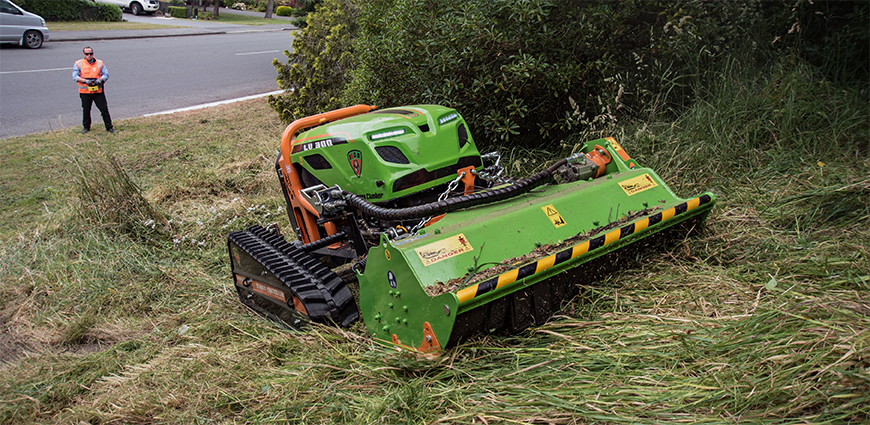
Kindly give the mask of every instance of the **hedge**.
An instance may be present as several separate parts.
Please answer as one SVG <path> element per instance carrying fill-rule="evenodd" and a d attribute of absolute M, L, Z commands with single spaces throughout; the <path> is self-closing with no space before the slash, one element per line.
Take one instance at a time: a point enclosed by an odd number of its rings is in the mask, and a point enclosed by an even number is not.
<path fill-rule="evenodd" d="M 122 11 L 120 6 L 97 3 L 87 0 L 19 0 L 15 2 L 27 11 L 38 15 L 42 17 L 47 21 L 103 21 L 118 22 L 122 20 Z"/>
<path fill-rule="evenodd" d="M 270 98 L 270 104 L 286 121 L 361 102 L 384 107 L 420 103 L 441 104 L 459 109 L 483 142 L 511 146 L 543 147 L 542 140 L 563 140 L 579 129 L 593 130 L 623 118 L 677 115 L 696 100 L 703 85 L 722 75 L 717 70 L 736 52 L 741 52 L 744 60 L 764 61 L 772 55 L 808 58 L 827 78 L 866 82 L 870 41 L 868 0 L 830 1 L 759 2 L 755 0 L 591 1 L 547 0 L 327 0 L 308 18 L 308 26 L 295 38 L 286 65 L 276 61 L 279 87 L 289 91 L 283 96 Z"/>
<path fill-rule="evenodd" d="M 292 16 L 293 12 L 293 8 L 286 6 L 278 6 L 276 10 L 276 14 L 279 16 Z"/>
<path fill-rule="evenodd" d="M 168 7 L 168 11 L 170 15 L 174 18 L 177 18 L 186 19 L 188 10 L 187 7 L 169 6 Z"/>

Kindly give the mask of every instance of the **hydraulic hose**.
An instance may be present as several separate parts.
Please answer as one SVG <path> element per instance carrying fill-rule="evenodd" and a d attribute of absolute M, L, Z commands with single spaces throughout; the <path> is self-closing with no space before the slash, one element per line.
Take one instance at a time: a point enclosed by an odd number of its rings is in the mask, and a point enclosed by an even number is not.
<path fill-rule="evenodd" d="M 344 231 L 340 231 L 334 234 L 320 239 L 310 243 L 298 246 L 300 249 L 306 252 L 309 252 L 325 247 L 334 243 L 343 241 L 347 235 Z"/>
<path fill-rule="evenodd" d="M 388 220 L 396 221 L 434 216 L 461 209 L 508 199 L 528 192 L 548 181 L 557 169 L 567 163 L 568 159 L 562 159 L 543 171 L 530 177 L 522 179 L 512 185 L 488 191 L 480 192 L 407 208 L 386 208 L 375 205 L 367 201 L 363 198 L 347 191 L 342 191 L 348 207 L 360 211 L 363 215 Z"/>

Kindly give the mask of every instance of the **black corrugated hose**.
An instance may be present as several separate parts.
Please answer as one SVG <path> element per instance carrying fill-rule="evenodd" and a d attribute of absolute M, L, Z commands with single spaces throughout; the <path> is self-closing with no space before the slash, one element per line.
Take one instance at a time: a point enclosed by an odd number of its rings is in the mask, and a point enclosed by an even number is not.
<path fill-rule="evenodd" d="M 562 159 L 547 169 L 535 175 L 518 181 L 512 185 L 489 191 L 480 192 L 413 207 L 392 209 L 378 206 L 367 201 L 363 198 L 347 191 L 342 191 L 348 207 L 359 211 L 365 216 L 374 217 L 386 220 L 395 221 L 435 216 L 460 209 L 503 200 L 526 193 L 547 182 L 558 168 L 567 163 L 567 159 Z"/>

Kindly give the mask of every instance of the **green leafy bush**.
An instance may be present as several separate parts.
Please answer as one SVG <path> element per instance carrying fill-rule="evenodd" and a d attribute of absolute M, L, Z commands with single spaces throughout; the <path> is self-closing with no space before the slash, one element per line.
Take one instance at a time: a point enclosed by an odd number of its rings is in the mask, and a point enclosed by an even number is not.
<path fill-rule="evenodd" d="M 278 6 L 276 10 L 276 14 L 279 16 L 291 16 L 293 12 L 293 8 L 292 8 L 288 6 Z"/>
<path fill-rule="evenodd" d="M 750 0 L 727 2 L 708 0 L 646 1 L 470 0 L 456 3 L 431 0 L 356 0 L 351 7 L 346 1 L 329 0 L 306 20 L 309 26 L 295 42 L 287 64 L 279 66 L 279 87 L 296 90 L 271 104 L 286 120 L 360 102 L 385 106 L 419 103 L 442 104 L 458 108 L 484 143 L 542 148 L 541 139 L 559 141 L 579 130 L 595 130 L 626 117 L 656 118 L 660 114 L 675 116 L 697 99 L 706 86 L 722 76 L 717 71 L 734 51 L 747 52 L 746 60 L 763 62 L 782 52 L 775 49 L 780 45 L 796 58 L 815 52 L 821 62 L 842 66 L 839 56 L 827 47 L 835 42 L 843 46 L 860 44 L 845 55 L 861 65 L 851 66 L 865 76 L 868 62 L 867 1 L 840 2 L 831 7 L 830 2 L 798 0 L 796 4 Z M 830 29 L 798 30 L 823 18 Z"/>
<path fill-rule="evenodd" d="M 285 123 L 308 115 L 345 106 L 340 98 L 349 77 L 348 70 L 354 66 L 354 49 L 353 42 L 358 30 L 355 17 L 358 11 L 349 0 L 325 0 L 320 8 L 307 16 L 309 25 L 293 39 L 293 52 L 285 51 L 289 61 L 285 64 L 277 60 L 272 61 L 279 74 L 277 79 L 279 87 L 287 91 L 286 95 L 269 97 L 269 103 Z"/>
<path fill-rule="evenodd" d="M 168 11 L 171 17 L 185 19 L 187 18 L 187 7 L 168 6 Z"/>
<path fill-rule="evenodd" d="M 24 9 L 30 12 L 41 16 L 47 21 L 104 21 L 117 22 L 122 20 L 122 9 L 118 6 L 98 3 L 88 0 L 20 0 L 15 2 Z"/>
<path fill-rule="evenodd" d="M 99 7 L 101 16 L 103 17 L 103 21 L 115 22 L 119 22 L 123 20 L 123 12 L 120 6 L 113 5 L 101 4 L 97 4 Z"/>
<path fill-rule="evenodd" d="M 748 22 L 755 10 L 753 5 L 730 6 L 698 1 L 666 2 L 633 1 L 605 2 L 479 0 L 454 3 L 429 0 L 384 1 L 372 0 L 361 8 L 357 59 L 350 83 L 345 92 L 344 103 L 370 102 L 385 106 L 412 103 L 446 104 L 460 109 L 473 128 L 484 134 L 481 140 L 503 144 L 541 147 L 540 139 L 558 140 L 579 128 L 606 124 L 628 114 L 656 113 L 680 106 L 692 95 L 690 80 L 701 63 L 709 67 L 737 34 L 746 38 L 746 32 L 722 32 L 719 23 L 734 27 Z M 705 11 L 716 10 L 715 16 Z"/>

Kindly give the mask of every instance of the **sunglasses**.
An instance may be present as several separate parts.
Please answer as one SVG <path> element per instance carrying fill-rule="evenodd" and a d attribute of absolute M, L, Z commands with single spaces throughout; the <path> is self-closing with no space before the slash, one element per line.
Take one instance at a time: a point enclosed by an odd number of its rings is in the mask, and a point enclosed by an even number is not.
<path fill-rule="evenodd" d="M 92 52 L 88 53 L 84 53 L 84 55 L 89 56 L 93 56 L 94 53 Z"/>

